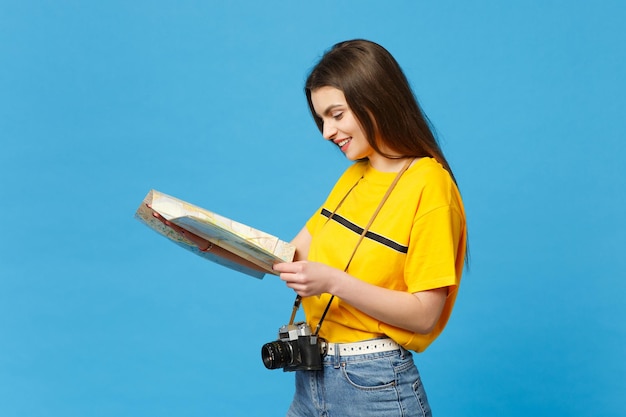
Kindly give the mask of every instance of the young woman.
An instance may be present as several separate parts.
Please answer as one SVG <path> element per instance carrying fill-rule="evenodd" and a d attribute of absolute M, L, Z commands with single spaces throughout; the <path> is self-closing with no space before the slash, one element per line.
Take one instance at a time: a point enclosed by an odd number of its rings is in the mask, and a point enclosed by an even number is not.
<path fill-rule="evenodd" d="M 401 69 L 389 52 L 379 45 L 365 40 L 353 40 L 337 44 L 324 55 L 307 78 L 305 90 L 312 115 L 323 137 L 341 150 L 349 160 L 355 161 L 338 180 L 325 202 L 308 221 L 293 241 L 297 248 L 295 262 L 274 265 L 282 280 L 301 297 L 307 322 L 313 330 L 319 325 L 319 336 L 329 342 L 322 371 L 296 371 L 296 392 L 287 416 L 431 416 L 430 407 L 410 351 L 421 352 L 441 333 L 450 316 L 460 282 L 466 251 L 466 226 L 463 205 L 454 177 Z"/>
<path fill-rule="evenodd" d="M 322 370 L 296 372 L 296 392 L 287 417 L 404 416 L 431 416 L 430 407 L 410 351 L 422 352 L 439 336 L 449 319 L 456 297 L 466 255 L 466 226 L 463 205 L 454 177 L 401 69 L 389 52 L 379 45 L 365 40 L 353 40 L 337 44 L 324 55 L 307 78 L 305 90 L 312 115 L 324 138 L 334 144 L 354 163 L 340 177 L 324 203 L 309 220 L 293 241 L 297 248 L 295 262 L 275 264 L 274 270 L 301 297 L 307 323 L 328 343 Z M 154 214 L 156 217 L 195 243 L 203 250 L 254 267 L 246 261 Z"/>

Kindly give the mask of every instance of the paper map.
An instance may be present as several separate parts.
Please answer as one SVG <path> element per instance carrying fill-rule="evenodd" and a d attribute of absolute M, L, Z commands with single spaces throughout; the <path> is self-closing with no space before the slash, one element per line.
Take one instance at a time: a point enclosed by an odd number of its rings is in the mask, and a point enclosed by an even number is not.
<path fill-rule="evenodd" d="M 158 213 L 166 219 L 179 226 L 255 264 L 270 274 L 277 274 L 271 269 L 274 263 L 293 260 L 295 252 L 295 246 L 281 240 L 274 236 L 202 208 L 178 199 L 155 190 L 151 190 L 145 198 L 135 213 L 135 217 L 143 223 L 160 234 L 195 254 L 222 265 L 257 278 L 263 278 L 264 273 L 238 264 L 209 252 L 201 252 L 195 244 L 188 240 L 153 216 L 153 211 Z"/>

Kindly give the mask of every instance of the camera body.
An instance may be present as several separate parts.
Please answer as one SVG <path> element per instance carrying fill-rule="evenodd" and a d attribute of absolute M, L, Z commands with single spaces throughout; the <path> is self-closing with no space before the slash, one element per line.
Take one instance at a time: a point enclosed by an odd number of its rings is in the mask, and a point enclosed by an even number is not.
<path fill-rule="evenodd" d="M 322 358 L 326 355 L 327 347 L 326 341 L 312 334 L 309 326 L 304 322 L 298 322 L 298 323 L 281 326 L 278 333 L 278 340 L 267 343 L 262 346 L 261 353 L 264 364 L 267 369 L 275 369 L 282 368 L 285 372 L 289 371 L 308 370 L 322 370 Z"/>

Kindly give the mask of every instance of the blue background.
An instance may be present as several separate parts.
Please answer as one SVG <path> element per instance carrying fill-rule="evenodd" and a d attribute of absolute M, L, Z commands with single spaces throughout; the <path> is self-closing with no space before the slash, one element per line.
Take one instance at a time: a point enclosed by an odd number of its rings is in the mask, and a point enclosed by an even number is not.
<path fill-rule="evenodd" d="M 622 416 L 626 414 L 625 307 L 625 180 L 626 34 L 621 24 L 626 11 L 621 1 L 436 1 L 336 2 L 76 1 L 0 1 L 0 217 L 0 415 L 5 416 L 283 416 L 292 396 L 293 375 L 264 369 L 259 346 L 275 338 L 278 327 L 288 321 L 293 295 L 275 276 L 258 281 L 207 262 L 175 246 L 132 219 L 137 206 L 152 187 L 290 240 L 320 203 L 349 161 L 321 138 L 308 113 L 301 87 L 308 71 L 327 47 L 341 40 L 362 37 L 382 43 L 399 60 L 439 135 L 465 196 L 472 257 L 449 328 L 427 351 L 416 358 L 436 416 Z"/>

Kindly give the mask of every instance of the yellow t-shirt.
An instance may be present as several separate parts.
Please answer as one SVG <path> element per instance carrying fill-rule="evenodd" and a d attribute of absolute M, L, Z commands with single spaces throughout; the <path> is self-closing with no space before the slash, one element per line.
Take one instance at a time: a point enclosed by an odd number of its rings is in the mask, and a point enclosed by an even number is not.
<path fill-rule="evenodd" d="M 449 318 L 455 301 L 464 263 L 466 235 L 465 215 L 460 194 L 449 173 L 433 158 L 421 158 L 404 173 L 377 216 L 359 247 L 347 271 L 351 275 L 366 282 L 390 289 L 413 293 L 426 290 L 445 287 L 449 288 L 447 300 L 439 321 L 432 333 L 423 335 L 392 326 L 377 320 L 337 298 L 333 302 L 320 330 L 320 336 L 332 343 L 346 343 L 381 337 L 390 337 L 407 349 L 421 352 L 441 333 Z M 307 222 L 306 226 L 312 237 L 307 260 L 325 263 L 343 271 L 361 234 L 396 174 L 377 171 L 366 161 L 355 163 L 346 170 L 335 185 L 323 206 Z M 305 297 L 302 302 L 307 322 L 315 329 L 330 297 L 328 293 L 319 297 Z M 348 194 L 338 210 L 338 203 Z M 330 221 L 328 216 L 336 210 Z"/>

